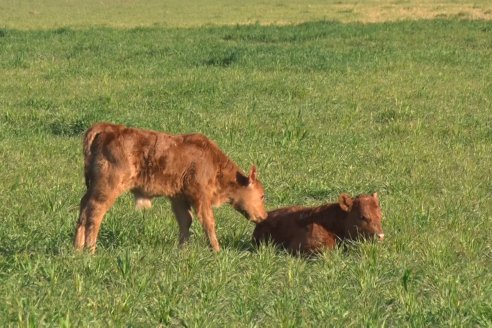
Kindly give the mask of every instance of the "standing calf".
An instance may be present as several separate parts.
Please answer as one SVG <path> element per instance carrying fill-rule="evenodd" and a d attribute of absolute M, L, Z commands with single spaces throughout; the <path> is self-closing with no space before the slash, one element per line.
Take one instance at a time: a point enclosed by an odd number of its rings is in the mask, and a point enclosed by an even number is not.
<path fill-rule="evenodd" d="M 186 242 L 190 235 L 189 231 L 192 221 L 191 209 L 194 209 L 214 251 L 219 251 L 220 247 L 216 237 L 214 216 L 212 208 L 220 206 L 224 203 L 229 203 L 250 220 L 258 222 L 266 218 L 267 214 L 264 207 L 264 190 L 261 182 L 257 179 L 255 166 L 251 168 L 249 176 L 245 176 L 234 162 L 223 153 L 214 142 L 200 134 L 171 135 L 154 131 L 130 128 L 120 125 L 100 123 L 94 125 L 86 132 L 83 144 L 85 176 L 87 191 L 81 200 L 79 217 L 75 234 L 74 245 L 76 249 L 89 248 L 91 252 L 95 251 L 97 237 L 103 217 L 122 193 L 130 191 L 134 194 L 136 206 L 142 208 L 151 206 L 151 198 L 164 195 L 170 199 L 172 208 L 179 225 L 179 241 L 180 245 Z"/>
<path fill-rule="evenodd" d="M 382 216 L 377 193 L 370 195 L 362 195 L 352 198 L 346 194 L 341 194 L 338 203 L 328 204 L 313 208 L 297 207 L 282 208 L 269 212 L 267 219 L 257 224 L 253 234 L 253 238 L 257 245 L 262 241 L 269 240 L 278 245 L 283 247 L 292 252 L 310 253 L 326 248 L 333 248 L 339 242 L 346 239 L 351 239 L 377 237 L 381 240 L 385 237 L 381 225 Z"/>

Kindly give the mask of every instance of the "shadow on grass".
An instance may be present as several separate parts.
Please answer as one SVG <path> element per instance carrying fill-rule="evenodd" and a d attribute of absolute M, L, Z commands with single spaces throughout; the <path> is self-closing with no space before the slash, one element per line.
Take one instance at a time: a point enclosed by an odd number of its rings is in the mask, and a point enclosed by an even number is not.
<path fill-rule="evenodd" d="M 0 256 L 9 257 L 22 253 L 27 254 L 41 254 L 49 256 L 57 256 L 65 253 L 72 248 L 73 240 L 73 231 L 60 231 L 55 235 L 50 235 L 34 234 L 30 236 L 22 236 L 22 238 L 17 238 L 20 236 L 16 236 L 12 238 L 3 238 L 0 247 Z"/>
<path fill-rule="evenodd" d="M 202 63 L 206 66 L 223 67 L 228 67 L 235 63 L 238 59 L 238 55 L 237 51 L 232 50 L 222 53 L 210 55 L 211 56 Z"/>
<path fill-rule="evenodd" d="M 338 253 L 344 257 L 357 256 L 361 256 L 364 252 L 361 246 L 366 243 L 373 243 L 373 241 L 344 241 L 336 245 L 334 249 L 328 248 L 320 248 L 312 252 L 304 253 L 297 251 L 293 251 L 275 243 L 271 240 L 264 240 L 257 246 L 253 241 L 251 244 L 251 248 L 249 251 L 252 253 L 257 253 L 264 252 L 266 249 L 277 256 L 290 257 L 301 259 L 308 261 L 316 261 L 326 259 L 333 253 Z"/>
<path fill-rule="evenodd" d="M 243 238 L 236 238 L 238 237 L 233 235 L 227 234 L 228 235 L 219 236 L 219 240 L 220 244 L 223 249 L 227 249 L 236 250 L 242 252 L 248 252 L 252 253 L 257 251 L 257 247 L 254 244 L 251 238 L 249 238 L 246 236 Z"/>
<path fill-rule="evenodd" d="M 90 126 L 90 123 L 84 120 L 78 120 L 80 119 L 69 122 L 61 121 L 55 121 L 49 124 L 49 129 L 52 134 L 56 136 L 66 136 L 70 137 L 81 136 L 86 129 Z"/>

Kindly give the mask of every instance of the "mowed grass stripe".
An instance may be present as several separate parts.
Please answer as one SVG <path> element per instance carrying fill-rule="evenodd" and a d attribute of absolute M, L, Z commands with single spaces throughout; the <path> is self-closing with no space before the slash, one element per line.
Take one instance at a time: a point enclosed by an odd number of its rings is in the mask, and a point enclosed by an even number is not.
<path fill-rule="evenodd" d="M 15 1 L 7 0 L 0 0 L 0 21 L 4 27 L 26 29 L 50 29 L 69 26 L 79 28 L 90 26 L 121 28 L 144 27 L 192 27 L 259 24 L 264 25 L 286 25 L 318 20 L 332 20 L 347 23 L 359 22 L 372 23 L 407 20 L 415 20 L 443 18 L 492 20 L 492 4 L 487 0 L 461 1 L 435 0 L 431 2 L 419 0 L 398 1 L 388 0 L 367 0 L 363 1 L 353 0 L 338 1 L 312 0 L 308 2 L 297 0 L 277 0 L 266 2 L 259 0 L 251 0 L 247 2 L 236 0 L 190 1 L 169 0 L 164 2 L 157 0 L 148 0 L 143 2 L 120 0 L 108 2 L 96 0 L 87 0 L 83 2 L 72 0 Z"/>

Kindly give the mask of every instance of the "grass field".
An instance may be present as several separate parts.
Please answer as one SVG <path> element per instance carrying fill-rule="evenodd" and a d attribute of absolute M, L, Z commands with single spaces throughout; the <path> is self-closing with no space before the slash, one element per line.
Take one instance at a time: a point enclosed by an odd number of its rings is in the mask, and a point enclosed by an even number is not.
<path fill-rule="evenodd" d="M 25 29 L 98 26 L 115 27 L 197 27 L 207 25 L 230 25 L 243 24 L 282 25 L 322 20 L 334 20 L 344 22 L 373 22 L 442 18 L 479 19 L 492 20 L 492 2 L 488 0 L 461 1 L 453 0 L 343 0 L 312 0 L 308 1 L 294 0 L 251 0 L 247 1 L 231 0 L 198 1 L 188 0 L 148 0 L 144 1 L 124 0 L 0 0 L 0 27 Z"/>
<path fill-rule="evenodd" d="M 70 26 L 54 12 L 52 24 L 41 18 L 30 23 L 10 13 L 0 33 L 0 321 L 7 326 L 183 326 L 190 327 L 415 326 L 492 326 L 492 103 L 492 21 L 480 20 L 442 19 L 368 23 L 348 22 L 313 21 L 297 25 L 235 25 L 236 15 L 211 27 L 198 19 L 185 28 L 178 24 L 154 24 L 152 5 L 144 28 L 124 18 L 102 27 L 101 18 L 84 16 Z M 267 192 L 267 209 L 293 204 L 315 205 L 336 200 L 341 191 L 354 194 L 378 191 L 382 203 L 386 240 L 379 244 L 364 243 L 325 253 L 314 259 L 295 258 L 266 245 L 257 250 L 250 245 L 253 225 L 229 207 L 216 210 L 217 232 L 223 252 L 213 255 L 198 222 L 194 222 L 192 242 L 182 250 L 177 249 L 178 229 L 168 202 L 160 198 L 148 212 L 135 211 L 129 194 L 119 199 L 103 223 L 96 255 L 74 254 L 71 243 L 80 199 L 84 192 L 80 135 L 93 122 L 102 120 L 177 133 L 199 131 L 213 138 L 245 171 L 255 162 Z M 38 12 L 48 12 L 55 1 L 48 1 Z M 11 1 L 0 1 L 1 8 L 11 8 Z M 87 1 L 92 11 L 98 8 L 95 1 Z M 487 12 L 487 2 L 475 6 Z"/>

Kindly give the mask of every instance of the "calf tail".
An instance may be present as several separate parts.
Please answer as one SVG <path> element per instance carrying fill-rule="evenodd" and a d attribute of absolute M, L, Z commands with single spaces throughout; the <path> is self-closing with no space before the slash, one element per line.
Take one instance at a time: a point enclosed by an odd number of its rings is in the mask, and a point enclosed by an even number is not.
<path fill-rule="evenodd" d="M 92 151 L 92 146 L 94 141 L 98 135 L 102 132 L 106 131 L 109 126 L 103 123 L 99 123 L 90 127 L 86 132 L 84 136 L 83 143 L 84 167 L 84 174 L 86 186 L 88 189 L 90 185 L 90 169 L 93 156 Z"/>

